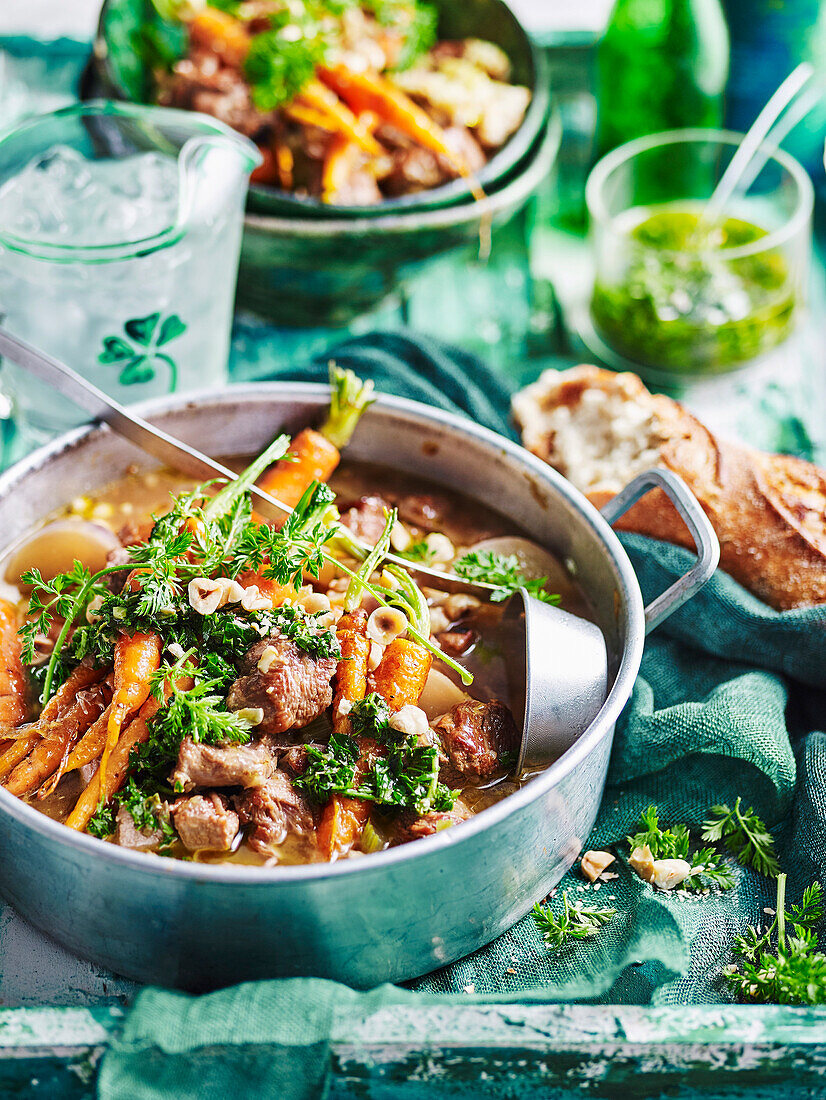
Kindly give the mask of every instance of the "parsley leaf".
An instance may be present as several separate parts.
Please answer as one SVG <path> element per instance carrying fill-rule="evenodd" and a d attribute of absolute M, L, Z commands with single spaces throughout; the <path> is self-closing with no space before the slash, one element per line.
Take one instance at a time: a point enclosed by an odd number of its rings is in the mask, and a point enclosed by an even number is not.
<path fill-rule="evenodd" d="M 722 891 L 732 888 L 735 884 L 735 879 L 732 871 L 723 861 L 721 854 L 710 847 L 706 847 L 695 852 L 691 858 L 692 867 L 690 876 L 681 883 L 682 888 L 694 891 L 702 890 L 710 886 L 715 886 Z"/>
<path fill-rule="evenodd" d="M 108 804 L 99 808 L 88 824 L 87 831 L 98 838 L 105 839 L 114 834 L 117 826 L 117 815 L 119 807 L 123 805 L 131 815 L 136 829 L 147 834 L 159 830 L 161 835 L 158 847 L 161 852 L 177 840 L 177 834 L 171 822 L 169 814 L 157 793 L 147 796 L 131 775 L 122 790 L 118 792 Z"/>
<path fill-rule="evenodd" d="M 95 596 L 108 591 L 103 584 L 98 584 L 87 568 L 80 561 L 75 560 L 70 570 L 56 576 L 51 580 L 46 580 L 39 569 L 32 569 L 22 574 L 21 584 L 31 587 L 29 611 L 30 620 L 19 631 L 22 641 L 22 658 L 27 663 L 33 663 L 36 657 L 36 641 L 39 636 L 47 635 L 55 617 L 66 619 L 72 617 L 80 610 L 79 601 L 83 601 L 84 607 Z"/>
<path fill-rule="evenodd" d="M 244 570 L 263 571 L 264 575 L 282 584 L 292 583 L 300 588 L 305 573 L 318 577 L 324 564 L 324 547 L 336 534 L 333 504 L 335 495 L 326 484 L 316 481 L 308 488 L 283 526 L 279 529 L 264 525 L 249 524 L 238 539 L 230 565 L 230 575 L 236 576 Z"/>
<path fill-rule="evenodd" d="M 642 813 L 637 827 L 639 832 L 627 838 L 631 850 L 648 845 L 654 859 L 688 859 L 689 843 L 689 831 L 685 825 L 677 825 L 670 829 L 661 829 L 659 825 L 658 809 L 656 805 L 649 805 Z"/>
<path fill-rule="evenodd" d="M 315 800 L 323 804 L 335 793 L 351 793 L 354 789 L 357 763 L 360 755 L 357 742 L 349 735 L 332 732 L 327 749 L 318 749 L 311 745 L 306 748 L 308 762 L 305 771 L 295 779 L 294 786 L 312 795 Z"/>
<path fill-rule="evenodd" d="M 594 936 L 616 915 L 616 909 L 608 907 L 604 908 L 585 906 L 580 903 L 569 904 L 567 892 L 563 892 L 562 897 L 563 908 L 559 916 L 537 903 L 532 910 L 533 919 L 544 941 L 550 946 L 558 949 L 570 940 L 584 940 Z"/>
<path fill-rule="evenodd" d="M 391 715 L 390 708 L 383 698 L 377 693 L 373 692 L 369 694 L 362 700 L 355 703 L 348 715 L 353 734 L 358 737 L 367 737 L 382 741 L 388 728 Z"/>
<path fill-rule="evenodd" d="M 225 710 L 225 699 L 217 693 L 222 685 L 218 679 L 204 679 L 197 668 L 189 662 L 162 665 L 152 678 L 152 694 L 161 701 L 166 690 L 170 694 L 165 707 L 158 711 L 151 721 L 152 734 L 163 744 L 168 745 L 176 753 L 185 737 L 204 744 L 220 744 L 225 742 L 246 743 L 250 738 L 251 723 L 237 713 Z M 181 687 L 181 677 L 191 677 L 195 683 L 190 687 Z"/>
<path fill-rule="evenodd" d="M 244 64 L 244 71 L 255 107 L 262 112 L 271 111 L 292 100 L 314 77 L 316 68 L 325 61 L 328 45 L 320 26 L 310 19 L 288 22 L 253 36 Z"/>
<path fill-rule="evenodd" d="M 454 572 L 463 579 L 489 584 L 493 586 L 495 590 L 490 597 L 493 602 L 502 602 L 508 599 L 520 588 L 525 588 L 529 594 L 549 604 L 558 605 L 560 601 L 560 595 L 547 592 L 548 576 L 528 580 L 519 570 L 519 563 L 516 555 L 505 555 L 490 551 L 474 551 L 464 556 L 453 564 Z"/>
<path fill-rule="evenodd" d="M 422 539 L 411 544 L 406 550 L 397 552 L 400 556 L 412 562 L 428 563 L 434 555 L 435 551 L 431 549 L 426 540 Z"/>
<path fill-rule="evenodd" d="M 716 805 L 710 808 L 708 819 L 704 823 L 702 835 L 703 839 L 714 842 L 723 841 L 731 854 L 741 863 L 768 877 L 776 877 L 780 871 L 773 838 L 764 823 L 752 808 L 741 809 L 741 799 L 737 798 L 733 810 L 726 805 Z"/>

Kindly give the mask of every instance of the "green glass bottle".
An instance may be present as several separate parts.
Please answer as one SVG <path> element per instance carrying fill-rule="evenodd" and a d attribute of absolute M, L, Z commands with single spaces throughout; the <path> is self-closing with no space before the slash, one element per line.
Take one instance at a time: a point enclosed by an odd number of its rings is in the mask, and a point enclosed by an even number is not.
<path fill-rule="evenodd" d="M 720 126 L 723 118 L 723 96 L 728 72 L 729 38 L 720 0 L 617 0 L 597 51 L 597 89 L 598 107 L 597 150 L 600 155 L 633 138 L 674 128 Z"/>

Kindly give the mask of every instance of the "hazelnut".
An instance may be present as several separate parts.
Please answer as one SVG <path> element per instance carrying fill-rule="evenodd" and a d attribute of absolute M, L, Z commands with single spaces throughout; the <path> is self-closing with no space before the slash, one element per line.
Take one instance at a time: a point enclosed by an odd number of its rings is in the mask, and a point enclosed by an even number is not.
<path fill-rule="evenodd" d="M 595 882 L 611 863 L 615 862 L 615 856 L 608 852 L 588 850 L 583 856 L 580 864 L 583 875 L 591 882 Z"/>
<path fill-rule="evenodd" d="M 415 705 L 406 704 L 389 718 L 389 727 L 407 736 L 423 737 L 427 738 L 429 734 L 429 725 L 425 712 Z"/>
<path fill-rule="evenodd" d="M 655 861 L 653 867 L 653 875 L 650 880 L 654 886 L 665 891 L 672 889 L 684 881 L 691 874 L 691 865 L 685 860 L 677 858 L 665 859 Z"/>
<path fill-rule="evenodd" d="M 436 532 L 432 532 L 427 535 L 424 540 L 429 552 L 428 564 L 433 564 L 446 563 L 452 561 L 455 555 L 455 550 L 451 541 L 446 535 Z"/>
<path fill-rule="evenodd" d="M 366 627 L 367 636 L 371 641 L 383 646 L 387 645 L 396 638 L 405 633 L 408 627 L 408 619 L 400 608 L 382 606 L 375 609 L 370 615 Z"/>
<path fill-rule="evenodd" d="M 654 873 L 654 860 L 653 855 L 648 844 L 633 850 L 629 858 L 629 864 L 639 877 L 648 882 L 652 881 Z"/>

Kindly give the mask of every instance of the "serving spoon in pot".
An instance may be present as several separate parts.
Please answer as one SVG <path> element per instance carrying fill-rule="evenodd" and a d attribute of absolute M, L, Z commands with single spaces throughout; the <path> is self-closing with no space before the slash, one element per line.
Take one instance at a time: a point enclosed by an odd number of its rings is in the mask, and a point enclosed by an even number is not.
<path fill-rule="evenodd" d="M 601 629 L 593 623 L 539 600 L 522 588 L 510 599 L 502 620 L 508 654 L 516 655 L 508 660 L 509 687 L 517 724 L 521 731 L 515 771 L 546 765 L 559 756 L 592 722 L 607 697 L 609 673 L 607 646 Z M 88 414 L 164 464 L 199 479 L 215 477 L 234 481 L 236 472 L 173 437 L 122 406 L 63 363 L 8 332 L 0 329 L 0 353 L 59 392 Z M 417 581 L 449 593 L 469 593 L 490 601 L 496 586 L 470 581 L 388 553 L 385 559 L 403 566 Z M 251 486 L 258 510 L 271 519 L 292 513 L 292 509 L 264 491 Z M 354 540 L 366 554 L 371 549 Z"/>

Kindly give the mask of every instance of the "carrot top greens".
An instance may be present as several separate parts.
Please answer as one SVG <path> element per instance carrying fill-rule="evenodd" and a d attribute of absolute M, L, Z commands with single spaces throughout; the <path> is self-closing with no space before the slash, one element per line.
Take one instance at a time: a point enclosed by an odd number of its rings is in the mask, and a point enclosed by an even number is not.
<path fill-rule="evenodd" d="M 796 1005 L 813 1005 L 826 1004 L 826 955 L 818 949 L 818 937 L 814 929 L 824 918 L 824 897 L 820 882 L 813 882 L 804 892 L 800 904 L 785 908 L 786 875 L 781 873 L 777 880 L 777 906 L 774 919 L 765 931 L 753 926 L 735 940 L 733 951 L 736 961 L 724 971 L 724 980 L 744 1001 Z"/>

